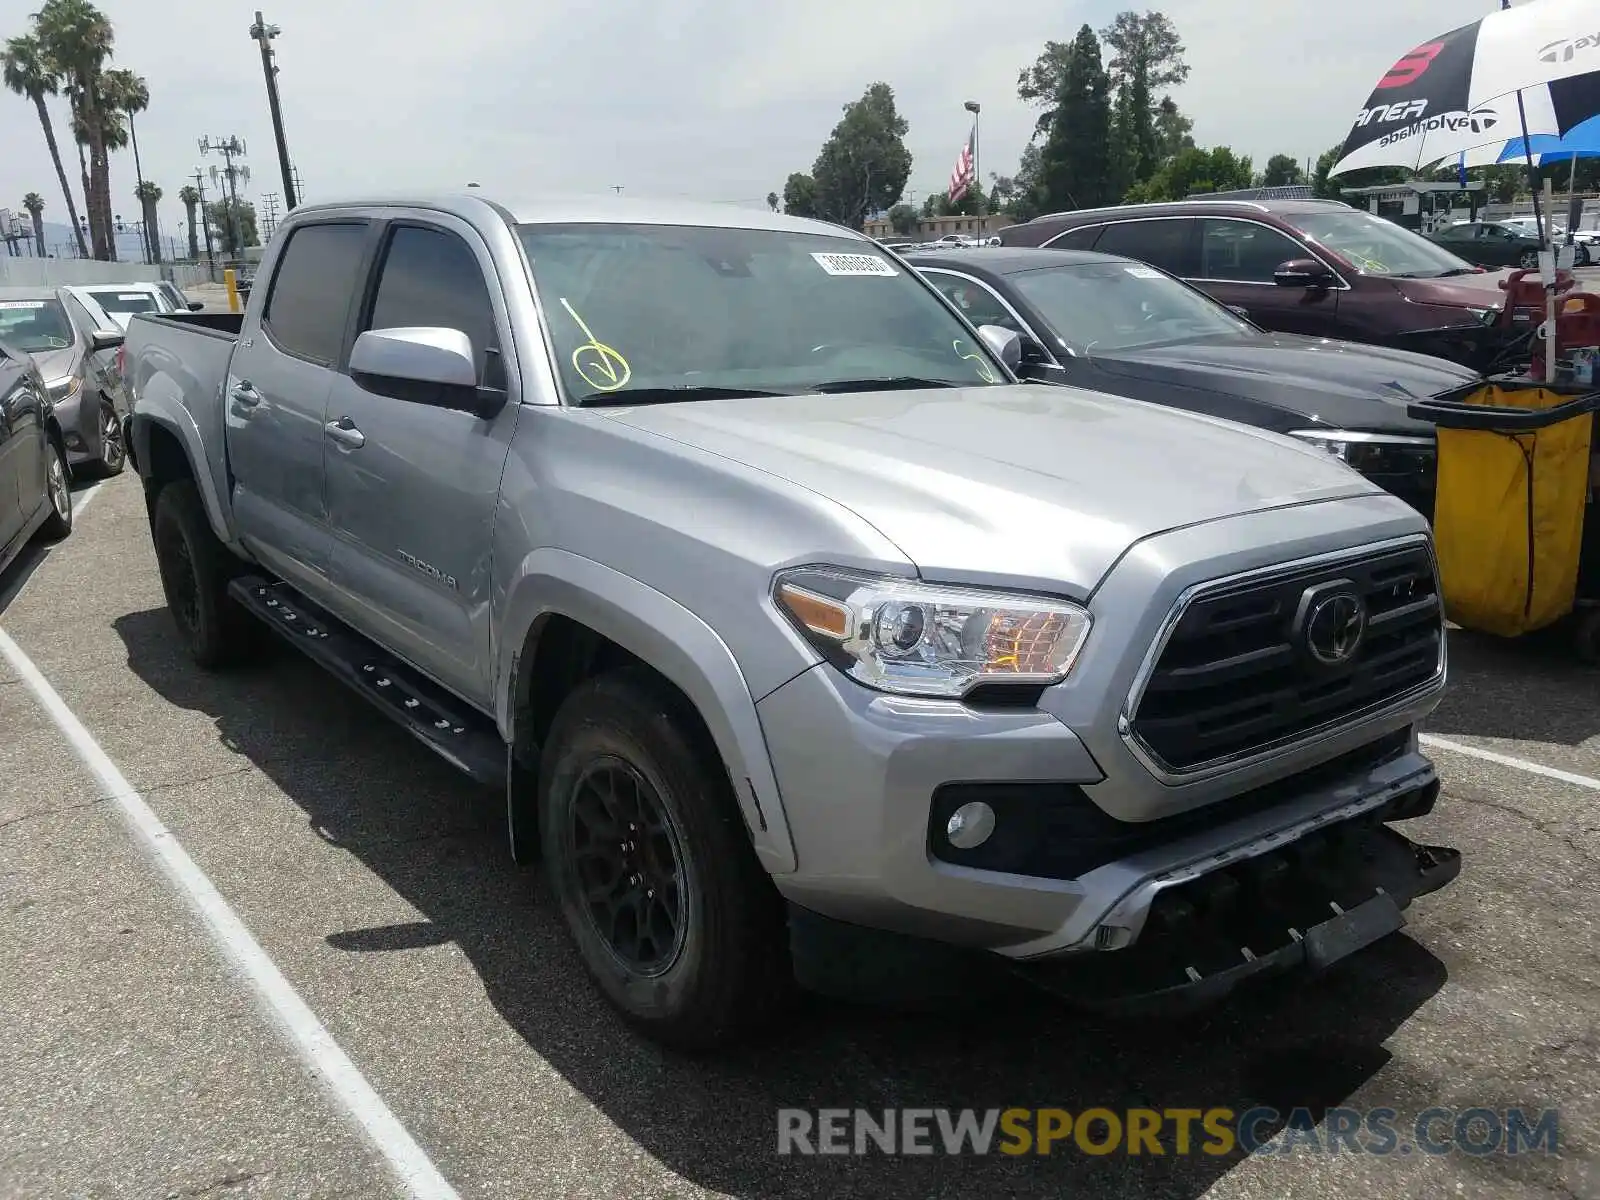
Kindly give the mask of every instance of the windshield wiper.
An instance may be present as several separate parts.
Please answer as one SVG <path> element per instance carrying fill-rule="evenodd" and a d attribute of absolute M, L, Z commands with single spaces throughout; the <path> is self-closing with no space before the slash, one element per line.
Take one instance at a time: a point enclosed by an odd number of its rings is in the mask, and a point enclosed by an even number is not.
<path fill-rule="evenodd" d="M 1473 267 L 1460 267 L 1446 270 L 1433 277 L 1436 278 L 1446 278 L 1478 273 Z"/>
<path fill-rule="evenodd" d="M 798 394 L 794 392 L 708 385 L 681 385 L 677 386 L 642 388 L 595 393 L 581 398 L 580 406 L 591 407 L 637 404 L 664 403 L 695 400 L 752 398 L 766 398 Z"/>
<path fill-rule="evenodd" d="M 965 387 L 969 385 L 948 380 L 908 376 L 885 376 L 838 380 L 831 381 L 817 385 L 811 390 L 823 394 L 885 390 L 903 390 Z M 982 381 L 974 380 L 972 386 L 980 386 Z"/>

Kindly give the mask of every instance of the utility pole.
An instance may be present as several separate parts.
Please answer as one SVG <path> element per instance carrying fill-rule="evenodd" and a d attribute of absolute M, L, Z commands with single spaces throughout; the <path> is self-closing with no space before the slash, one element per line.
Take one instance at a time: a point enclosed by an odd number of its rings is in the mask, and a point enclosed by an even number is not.
<path fill-rule="evenodd" d="M 217 153 L 223 157 L 225 165 L 220 172 L 215 166 L 211 170 L 212 178 L 223 191 L 227 220 L 227 230 L 230 247 L 235 256 L 241 256 L 244 252 L 242 223 L 239 219 L 237 186 L 240 179 L 247 183 L 249 179 L 249 167 L 234 164 L 234 159 L 243 157 L 247 154 L 246 144 L 234 135 L 215 139 L 208 136 L 200 139 L 199 147 L 202 154 Z"/>
<path fill-rule="evenodd" d="M 978 208 L 980 216 L 984 215 L 985 208 L 979 152 L 979 117 L 981 106 L 978 101 L 968 100 L 963 105 L 964 109 L 973 114 L 973 130 L 972 134 L 973 150 L 973 166 L 974 184 L 978 194 Z"/>
<path fill-rule="evenodd" d="M 214 276 L 214 254 L 210 220 L 206 205 L 204 182 L 204 174 L 198 166 L 193 176 L 199 197 L 199 207 L 202 228 L 204 232 L 208 273 L 208 278 Z"/>
<path fill-rule="evenodd" d="M 272 42 L 281 32 L 280 26 L 266 24 L 261 10 L 255 12 L 255 23 L 250 27 L 249 36 L 259 44 L 283 185 L 286 211 L 292 210 L 297 204 L 297 190 L 286 142 L 276 77 L 278 72 Z"/>
<path fill-rule="evenodd" d="M 277 193 L 264 193 L 261 198 L 263 211 L 262 216 L 262 223 L 263 227 L 260 232 L 263 243 L 272 235 L 277 223 L 279 198 Z"/>
<path fill-rule="evenodd" d="M 291 165 L 291 172 L 294 183 L 294 194 L 297 199 L 297 203 L 304 203 L 306 195 L 302 176 L 297 165 Z"/>

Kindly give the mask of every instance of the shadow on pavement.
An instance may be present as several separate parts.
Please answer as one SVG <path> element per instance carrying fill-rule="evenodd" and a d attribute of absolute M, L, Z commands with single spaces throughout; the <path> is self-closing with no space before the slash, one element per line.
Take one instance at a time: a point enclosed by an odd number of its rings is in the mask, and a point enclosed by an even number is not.
<path fill-rule="evenodd" d="M 1389 1059 L 1382 1044 L 1446 980 L 1444 964 L 1403 934 L 1389 937 L 1321 979 L 1271 986 L 1204 1020 L 1119 1025 L 1077 1015 L 1029 992 L 975 1014 L 914 1017 L 814 1001 L 776 1039 L 720 1059 L 688 1059 L 664 1052 L 629 1032 L 591 990 L 536 871 L 519 871 L 509 861 L 500 828 L 501 799 L 466 783 L 357 697 L 333 686 L 312 664 L 285 650 L 268 665 L 230 676 L 204 676 L 182 656 L 165 610 L 118 618 L 130 667 L 166 700 L 210 716 L 223 743 L 247 757 L 299 806 L 318 835 L 350 851 L 428 919 L 376 929 L 328 931 L 328 944 L 351 953 L 378 953 L 454 941 L 469 958 L 501 1018 L 605 1115 L 655 1158 L 700 1187 L 746 1197 L 872 1196 L 879 1197 L 1136 1195 L 1188 1199 L 1205 1191 L 1243 1155 L 1091 1156 L 1059 1147 L 1051 1157 L 792 1158 L 776 1155 L 777 1108 L 789 1107 L 1111 1108 L 1306 1107 L 1316 1116 L 1352 1093 Z"/>
<path fill-rule="evenodd" d="M 1600 673 L 1578 662 L 1571 635 L 1565 624 L 1513 640 L 1456 629 L 1449 630 L 1449 685 L 1439 707 L 1426 723 L 1429 733 L 1578 745 L 1600 733 L 1600 703 L 1595 702 Z"/>

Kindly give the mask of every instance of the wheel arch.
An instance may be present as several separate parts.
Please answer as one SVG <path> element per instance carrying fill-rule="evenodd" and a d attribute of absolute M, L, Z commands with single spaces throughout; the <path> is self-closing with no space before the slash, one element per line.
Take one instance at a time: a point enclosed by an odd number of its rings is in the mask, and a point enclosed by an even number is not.
<path fill-rule="evenodd" d="M 527 556 L 510 585 L 498 640 L 495 688 L 498 725 L 514 756 L 532 759 L 562 696 L 583 679 L 608 666 L 636 662 L 651 669 L 681 694 L 721 759 L 758 858 L 770 874 L 794 871 L 795 853 L 753 697 L 731 650 L 707 623 L 665 594 L 599 563 L 562 551 L 544 548 Z"/>

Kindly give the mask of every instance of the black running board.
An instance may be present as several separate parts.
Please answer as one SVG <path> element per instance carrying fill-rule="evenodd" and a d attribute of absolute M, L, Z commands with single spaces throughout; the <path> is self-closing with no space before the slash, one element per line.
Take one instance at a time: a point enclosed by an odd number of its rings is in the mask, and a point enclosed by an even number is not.
<path fill-rule="evenodd" d="M 507 756 L 504 743 L 491 722 L 381 649 L 286 584 L 249 574 L 231 580 L 228 592 L 247 611 L 354 690 L 467 776 L 486 785 L 504 786 Z"/>

